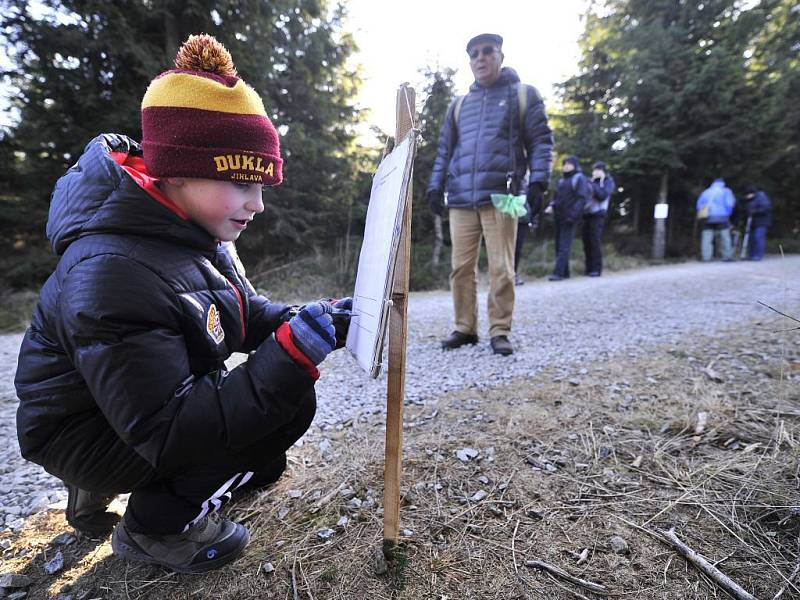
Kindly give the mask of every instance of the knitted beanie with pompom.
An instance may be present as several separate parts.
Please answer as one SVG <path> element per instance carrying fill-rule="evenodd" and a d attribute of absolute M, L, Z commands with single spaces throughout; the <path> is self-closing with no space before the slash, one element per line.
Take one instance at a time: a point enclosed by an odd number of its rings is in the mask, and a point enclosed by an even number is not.
<path fill-rule="evenodd" d="M 274 186 L 282 183 L 282 163 L 278 133 L 267 115 L 262 101 L 257 92 L 238 77 L 230 54 L 220 42 L 210 35 L 191 35 L 180 48 L 175 59 L 175 68 L 160 74 L 151 82 L 143 98 L 141 109 L 144 160 L 149 174 L 155 177 L 190 177 Z"/>

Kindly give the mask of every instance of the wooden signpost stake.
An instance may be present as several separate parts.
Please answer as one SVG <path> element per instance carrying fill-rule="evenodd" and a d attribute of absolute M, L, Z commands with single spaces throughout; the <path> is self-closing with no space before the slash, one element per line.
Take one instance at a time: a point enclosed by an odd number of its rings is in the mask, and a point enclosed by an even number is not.
<path fill-rule="evenodd" d="M 407 329 L 407 308 L 409 284 L 412 198 L 412 185 L 409 181 L 393 282 L 392 303 L 389 320 L 388 357 L 387 413 L 385 446 L 384 499 L 384 551 L 390 551 L 395 547 L 399 538 L 400 482 L 402 456 L 403 406 L 404 408 Z M 414 126 L 415 94 L 413 89 L 404 84 L 398 89 L 396 100 L 396 121 L 395 144 L 400 143 Z"/>

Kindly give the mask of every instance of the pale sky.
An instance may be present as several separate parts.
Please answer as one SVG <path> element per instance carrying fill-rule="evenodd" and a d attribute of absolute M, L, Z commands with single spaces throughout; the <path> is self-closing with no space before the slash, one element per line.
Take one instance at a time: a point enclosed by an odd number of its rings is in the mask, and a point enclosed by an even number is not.
<path fill-rule="evenodd" d="M 367 120 L 369 125 L 375 124 L 387 133 L 394 134 L 394 109 L 396 89 L 402 82 L 409 82 L 417 91 L 418 102 L 421 95 L 423 79 L 418 70 L 426 65 L 456 68 L 456 93 L 465 94 L 473 80 L 465 47 L 468 40 L 475 35 L 486 32 L 497 33 L 504 38 L 504 65 L 515 68 L 523 82 L 537 87 L 547 101 L 554 101 L 553 85 L 576 73 L 579 54 L 577 41 L 583 30 L 582 16 L 588 4 L 587 0 L 406 0 L 402 2 L 388 2 L 384 0 L 347 0 L 346 5 L 349 15 L 345 28 L 353 33 L 361 51 L 353 57 L 354 63 L 362 65 L 363 82 L 358 105 L 371 110 Z"/>
<path fill-rule="evenodd" d="M 394 108 L 396 89 L 401 83 L 408 82 L 416 88 L 418 104 L 422 99 L 422 77 L 418 70 L 427 65 L 456 68 L 457 93 L 464 94 L 473 80 L 465 50 L 466 42 L 475 35 L 486 32 L 499 33 L 504 39 L 504 65 L 514 67 L 523 82 L 537 87 L 547 101 L 554 101 L 553 84 L 563 81 L 576 72 L 578 56 L 577 40 L 583 30 L 581 17 L 586 9 L 589 0 L 405 0 L 401 2 L 382 0 L 346 0 L 349 16 L 344 28 L 353 33 L 360 49 L 351 61 L 362 66 L 363 82 L 358 104 L 370 111 L 359 133 L 370 138 L 369 125 L 377 125 L 385 132 L 394 134 Z M 9 124 L 10 115 L 5 112 L 5 102 L 0 102 L 0 125 Z"/>

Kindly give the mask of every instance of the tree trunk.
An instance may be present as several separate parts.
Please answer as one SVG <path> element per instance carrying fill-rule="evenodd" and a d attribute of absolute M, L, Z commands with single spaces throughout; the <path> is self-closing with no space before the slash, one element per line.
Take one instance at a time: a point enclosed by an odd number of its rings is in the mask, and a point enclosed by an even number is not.
<path fill-rule="evenodd" d="M 164 48 L 166 57 L 170 58 L 174 56 L 178 49 L 178 33 L 174 15 L 169 8 L 165 8 L 163 12 L 164 20 Z"/>
<path fill-rule="evenodd" d="M 666 224 L 667 218 L 655 218 L 653 237 L 653 250 L 652 255 L 653 259 L 659 261 L 664 259 L 666 243 Z M 669 175 L 668 170 L 663 170 L 661 178 L 657 203 L 662 204 L 667 204 L 668 184 L 668 179 Z"/>

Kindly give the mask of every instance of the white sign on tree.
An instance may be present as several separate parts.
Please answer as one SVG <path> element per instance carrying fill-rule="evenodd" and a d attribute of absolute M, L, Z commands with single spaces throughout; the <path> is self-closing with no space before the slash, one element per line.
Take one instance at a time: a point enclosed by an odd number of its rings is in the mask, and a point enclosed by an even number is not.
<path fill-rule="evenodd" d="M 367 214 L 364 237 L 360 255 L 353 299 L 352 319 L 347 338 L 346 346 L 361 367 L 373 377 L 377 377 L 381 368 L 381 358 L 391 298 L 394 272 L 402 227 L 406 196 L 411 177 L 415 145 L 415 131 L 411 130 L 402 142 L 396 145 L 393 151 L 382 160 L 374 177 Z"/>

